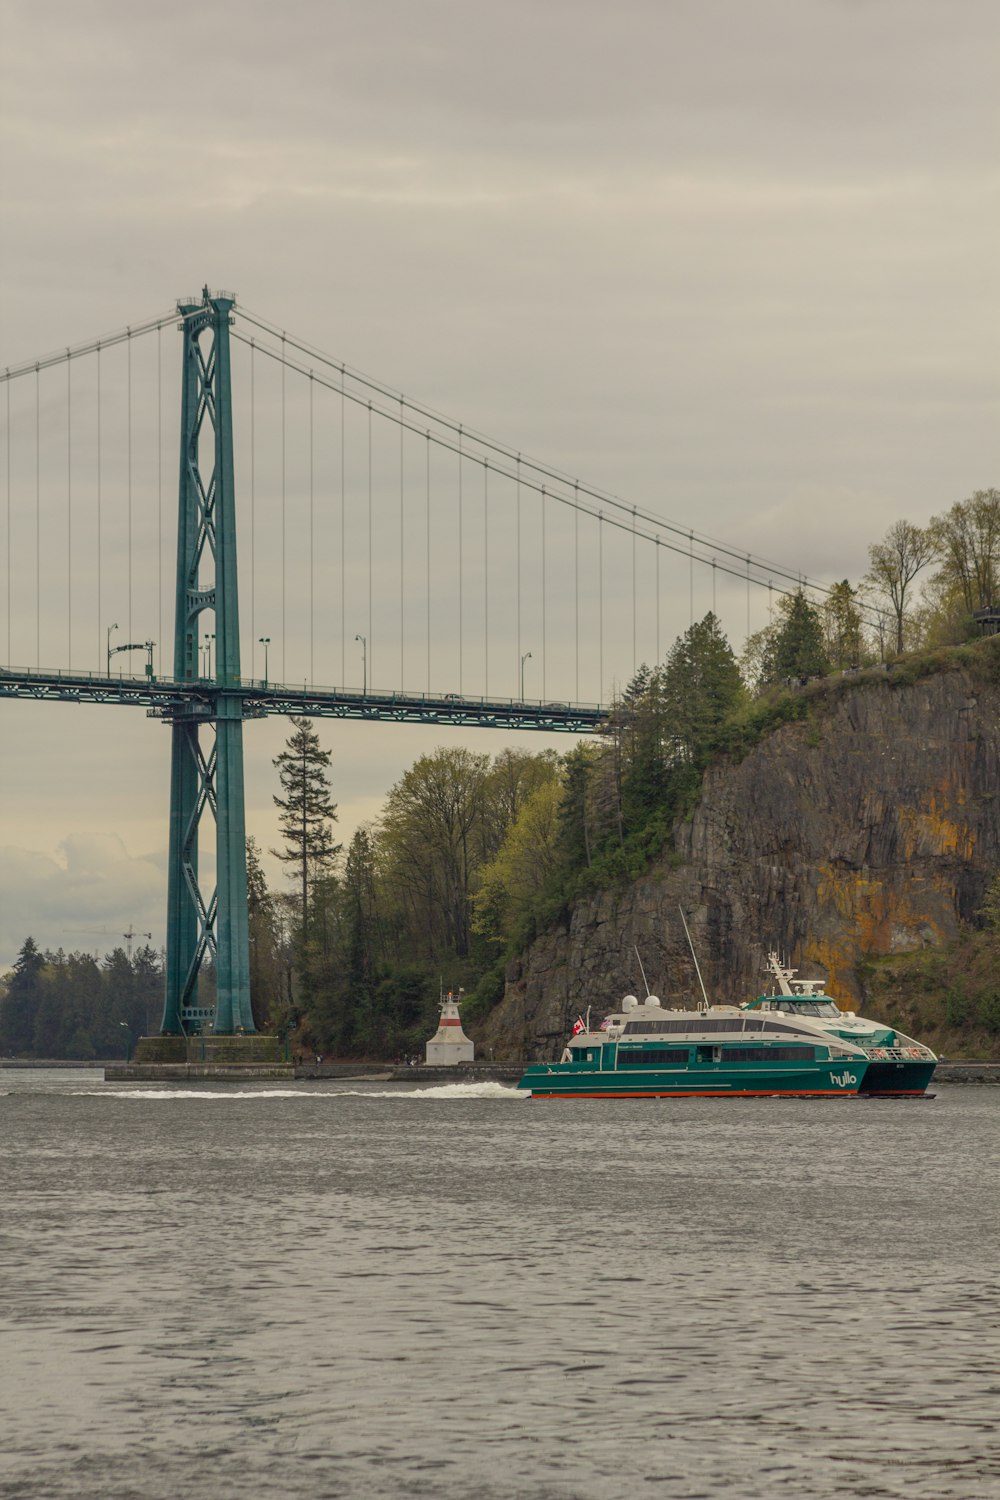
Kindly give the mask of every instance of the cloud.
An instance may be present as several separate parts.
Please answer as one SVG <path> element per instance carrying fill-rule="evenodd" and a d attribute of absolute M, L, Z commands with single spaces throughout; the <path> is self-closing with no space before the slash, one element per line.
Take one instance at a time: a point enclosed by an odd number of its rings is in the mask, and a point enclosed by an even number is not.
<path fill-rule="evenodd" d="M 104 952 L 122 944 L 125 931 L 152 932 L 154 944 L 162 942 L 165 895 L 163 872 L 151 858 L 131 856 L 117 834 L 76 833 L 63 840 L 58 859 L 24 847 L 0 845 L 0 969 L 10 966 L 26 937 L 32 936 L 40 948 L 57 947 Z"/>

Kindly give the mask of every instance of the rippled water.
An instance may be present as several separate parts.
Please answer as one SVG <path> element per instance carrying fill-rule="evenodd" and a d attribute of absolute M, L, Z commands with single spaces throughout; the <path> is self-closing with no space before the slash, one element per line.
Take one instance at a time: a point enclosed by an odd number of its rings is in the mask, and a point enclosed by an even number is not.
<path fill-rule="evenodd" d="M 635 1495 L 759 1497 L 875 1496 L 967 1500 L 1000 1495 L 998 1333 L 1000 1210 L 1000 1090 L 940 1085 L 934 1102 L 738 1100 L 534 1102 L 492 1085 L 427 1089 L 339 1086 L 142 1088 L 101 1084 L 94 1073 L 1 1073 L 3 1272 L 0 1288 L 0 1496 L 47 1500 L 204 1500 L 415 1496 L 603 1500 Z"/>

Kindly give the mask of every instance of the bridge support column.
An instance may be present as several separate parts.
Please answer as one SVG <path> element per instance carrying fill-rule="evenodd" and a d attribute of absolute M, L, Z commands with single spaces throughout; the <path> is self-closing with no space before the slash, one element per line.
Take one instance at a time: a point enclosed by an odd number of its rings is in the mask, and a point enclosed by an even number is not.
<path fill-rule="evenodd" d="M 229 328 L 233 297 L 204 290 L 201 302 L 181 302 L 183 346 L 179 504 L 175 613 L 174 677 L 191 684 L 202 700 L 177 709 L 173 718 L 165 1006 L 161 1029 L 164 1034 L 211 1030 L 218 1034 L 255 1032 L 250 1000 L 241 690 Z M 207 900 L 199 885 L 198 848 L 200 821 L 207 807 L 216 821 L 216 889 Z M 199 1003 L 198 974 L 207 953 L 215 960 L 217 996 L 214 1012 Z M 199 623 L 205 610 L 214 612 L 215 631 L 203 633 L 214 645 L 215 669 L 201 672 Z M 206 757 L 200 741 L 200 726 L 214 729 L 215 741 Z M 202 580 L 201 570 L 214 562 L 214 580 Z"/>

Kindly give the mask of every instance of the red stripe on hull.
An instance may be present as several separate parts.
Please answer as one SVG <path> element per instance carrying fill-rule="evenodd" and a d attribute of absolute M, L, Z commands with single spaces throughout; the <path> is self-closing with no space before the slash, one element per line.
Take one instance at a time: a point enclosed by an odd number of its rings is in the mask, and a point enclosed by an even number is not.
<path fill-rule="evenodd" d="M 740 1097 L 783 1098 L 836 1097 L 857 1098 L 857 1091 L 835 1090 L 796 1091 L 771 1089 L 759 1091 L 736 1090 L 716 1091 L 703 1090 L 683 1091 L 630 1091 L 606 1090 L 584 1093 L 565 1090 L 537 1092 L 533 1088 L 530 1092 L 530 1098 L 548 1099 L 565 1098 L 625 1098 Z"/>

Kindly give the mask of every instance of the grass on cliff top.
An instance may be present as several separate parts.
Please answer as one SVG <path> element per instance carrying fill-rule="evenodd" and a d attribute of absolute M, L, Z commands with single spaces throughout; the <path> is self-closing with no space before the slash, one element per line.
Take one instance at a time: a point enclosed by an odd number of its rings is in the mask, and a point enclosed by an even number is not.
<path fill-rule="evenodd" d="M 910 686 L 923 679 L 951 671 L 964 670 L 976 687 L 1000 684 L 1000 636 L 967 643 L 911 653 L 885 665 L 829 675 L 796 689 L 772 688 L 724 721 L 714 734 L 711 749 L 737 763 L 772 732 L 788 723 L 805 721 L 833 707 L 847 692 Z"/>
<path fill-rule="evenodd" d="M 968 929 L 947 945 L 869 960 L 859 971 L 866 997 L 864 1011 L 868 1016 L 899 1028 L 950 1060 L 1000 1060 L 1000 936 L 994 931 Z"/>

